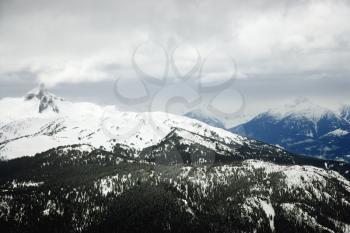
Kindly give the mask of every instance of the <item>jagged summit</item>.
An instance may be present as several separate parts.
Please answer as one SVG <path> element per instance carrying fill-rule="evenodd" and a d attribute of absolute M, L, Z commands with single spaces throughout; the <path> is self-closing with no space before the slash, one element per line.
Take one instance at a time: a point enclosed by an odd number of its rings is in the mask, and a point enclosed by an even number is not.
<path fill-rule="evenodd" d="M 63 101 L 63 98 L 58 97 L 53 94 L 49 92 L 44 84 L 39 84 L 41 85 L 37 88 L 31 91 L 25 96 L 25 100 L 28 101 L 35 99 L 39 100 L 39 107 L 38 112 L 41 113 L 46 110 L 49 109 L 57 113 L 59 112 L 59 109 L 56 102 L 59 101 Z"/>

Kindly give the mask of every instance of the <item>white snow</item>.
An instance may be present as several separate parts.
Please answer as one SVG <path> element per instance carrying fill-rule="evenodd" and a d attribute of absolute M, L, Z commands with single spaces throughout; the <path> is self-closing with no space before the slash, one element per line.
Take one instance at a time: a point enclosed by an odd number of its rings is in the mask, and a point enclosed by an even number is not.
<path fill-rule="evenodd" d="M 316 228 L 320 231 L 324 230 L 326 232 L 331 232 L 335 233 L 332 230 L 319 224 L 316 219 L 297 205 L 293 203 L 282 203 L 281 206 L 284 212 L 288 215 L 290 219 L 292 219 L 298 224 L 300 224 L 302 222 L 308 223 L 311 227 Z"/>
<path fill-rule="evenodd" d="M 186 130 L 178 128 L 175 133 L 176 133 L 176 135 L 182 138 L 184 138 L 179 142 L 181 142 L 187 145 L 196 144 L 198 144 L 210 149 L 215 150 L 218 146 L 223 151 L 230 151 L 233 149 L 226 145 L 224 145 L 234 142 L 239 145 L 242 145 L 243 140 L 240 136 L 236 135 L 235 134 L 233 138 L 237 139 L 235 140 L 231 140 L 233 139 L 228 137 L 224 138 L 218 137 L 218 142 L 213 141 L 202 136 L 210 136 L 205 134 L 204 135 L 200 135 Z M 211 135 L 211 137 L 216 137 L 212 135 Z M 225 143 L 226 144 L 221 144 L 221 143 Z"/>
<path fill-rule="evenodd" d="M 100 106 L 89 103 L 75 103 L 67 101 L 58 101 L 56 104 L 59 110 L 57 113 L 48 109 L 40 114 L 38 111 L 39 100 L 36 99 L 26 100 L 22 98 L 6 98 L 0 100 L 0 142 L 0 157 L 7 159 L 11 159 L 23 156 L 32 156 L 39 152 L 42 152 L 54 147 L 78 144 L 88 144 L 97 148 L 101 146 L 110 151 L 115 143 L 119 143 L 127 145 L 139 150 L 157 143 L 161 140 L 175 128 L 183 128 L 201 135 L 210 137 L 217 134 L 217 138 L 228 143 L 233 142 L 240 143 L 244 138 L 221 129 L 209 126 L 196 120 L 181 116 L 170 114 L 163 112 L 146 112 L 142 113 L 134 112 L 125 112 L 119 111 L 113 106 Z"/>
<path fill-rule="evenodd" d="M 290 104 L 286 104 L 283 106 L 278 108 L 270 109 L 268 113 L 278 119 L 282 119 L 288 116 L 296 117 L 299 118 L 304 117 L 313 121 L 316 122 L 321 118 L 327 114 L 331 114 L 333 112 L 332 111 L 326 108 L 320 106 L 312 102 L 305 98 L 299 98 L 294 101 L 294 102 Z"/>
<path fill-rule="evenodd" d="M 12 188 L 27 187 L 38 187 L 44 184 L 44 182 L 37 182 L 31 181 L 23 182 L 19 182 L 15 180 L 13 180 L 11 184 Z"/>
<path fill-rule="evenodd" d="M 46 209 L 42 211 L 42 213 L 44 216 L 48 216 L 52 213 L 55 213 L 59 215 L 63 215 L 64 211 L 58 208 L 57 207 L 56 203 L 50 200 L 49 199 L 46 205 Z"/>
<path fill-rule="evenodd" d="M 93 146 L 85 144 L 81 144 L 83 145 L 80 145 L 72 147 L 68 146 L 70 147 L 65 147 L 61 149 L 63 153 L 64 152 L 65 153 L 69 151 L 70 150 L 78 150 L 82 152 L 90 152 L 94 150 L 95 148 Z"/>
<path fill-rule="evenodd" d="M 299 188 L 304 189 L 307 187 L 313 188 L 313 185 L 317 184 L 319 188 L 320 187 L 326 187 L 327 182 L 326 178 L 335 178 L 346 190 L 350 191 L 350 181 L 347 180 L 337 172 L 331 170 L 327 170 L 311 166 L 303 166 L 295 165 L 291 166 L 277 165 L 269 162 L 265 162 L 257 160 L 247 160 L 243 162 L 244 166 L 253 169 L 260 168 L 264 168 L 267 173 L 278 172 L 282 172 L 286 177 L 285 181 L 289 189 Z M 318 191 L 318 189 L 313 189 L 314 194 L 317 196 L 322 196 L 323 194 Z"/>
<path fill-rule="evenodd" d="M 325 135 L 328 136 L 337 136 L 339 137 L 344 136 L 348 134 L 349 134 L 349 132 L 345 130 L 340 129 L 336 129 L 336 130 L 330 132 Z"/>
<path fill-rule="evenodd" d="M 266 215 L 269 219 L 270 227 L 272 232 L 274 232 L 275 228 L 274 223 L 275 212 L 273 207 L 271 203 L 264 200 L 260 200 L 260 202 L 261 206 L 266 214 Z"/>

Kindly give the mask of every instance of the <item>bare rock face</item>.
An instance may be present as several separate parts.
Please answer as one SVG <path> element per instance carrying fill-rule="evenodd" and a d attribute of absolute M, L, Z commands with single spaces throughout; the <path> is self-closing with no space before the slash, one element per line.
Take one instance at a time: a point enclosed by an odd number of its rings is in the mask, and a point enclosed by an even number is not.
<path fill-rule="evenodd" d="M 349 122 L 350 122 L 350 105 L 344 105 L 341 109 L 341 114 L 340 112 L 341 117 Z"/>
<path fill-rule="evenodd" d="M 40 84 L 39 88 L 36 89 L 30 92 L 25 96 L 25 100 L 29 101 L 34 99 L 38 99 L 40 101 L 39 106 L 39 113 L 41 113 L 48 109 L 50 109 L 55 112 L 58 113 L 59 113 L 59 109 L 57 105 L 57 101 L 63 101 L 63 98 L 58 97 L 49 92 L 48 91 L 44 84 Z"/>

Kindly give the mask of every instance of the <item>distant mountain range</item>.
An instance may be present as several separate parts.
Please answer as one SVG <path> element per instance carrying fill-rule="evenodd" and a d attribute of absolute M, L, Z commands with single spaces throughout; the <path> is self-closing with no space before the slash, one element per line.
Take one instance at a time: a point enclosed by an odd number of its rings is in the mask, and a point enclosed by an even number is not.
<path fill-rule="evenodd" d="M 330 159 L 344 160 L 350 162 L 350 134 L 349 111 L 349 106 L 344 106 L 340 112 L 334 112 L 319 106 L 305 99 L 303 100 L 298 100 L 294 103 L 281 108 L 268 111 L 260 114 L 251 120 L 245 123 L 228 130 L 233 132 L 268 143 L 281 146 L 287 150 L 295 153 Z"/>
<path fill-rule="evenodd" d="M 306 99 L 298 99 L 293 103 L 261 113 L 246 122 L 227 130 L 234 133 L 271 144 L 280 146 L 291 152 L 310 156 L 330 159 L 350 161 L 350 106 L 343 106 L 338 113 L 317 105 Z M 211 120 L 211 118 L 206 116 L 187 113 L 186 115 L 199 120 L 205 119 L 207 123 L 217 127 L 224 128 L 222 123 L 217 119 Z"/>

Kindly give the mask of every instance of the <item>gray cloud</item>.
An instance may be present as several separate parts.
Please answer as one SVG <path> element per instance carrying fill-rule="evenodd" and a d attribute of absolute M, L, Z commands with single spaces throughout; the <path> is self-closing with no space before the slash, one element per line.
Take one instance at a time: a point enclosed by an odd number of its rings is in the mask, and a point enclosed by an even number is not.
<path fill-rule="evenodd" d="M 286 1 L 269 0 L 235 1 L 183 0 L 109 1 L 75 0 L 50 1 L 42 0 L 19 1 L 1 0 L 0 5 L 0 83 L 2 87 L 12 85 L 29 86 L 36 82 L 44 82 L 57 89 L 62 86 L 97 85 L 113 82 L 116 76 L 136 80 L 137 76 L 132 66 L 131 59 L 133 52 L 138 46 L 142 45 L 136 57 L 139 65 L 155 76 L 163 75 L 164 57 L 160 45 L 170 51 L 178 45 L 175 62 L 184 73 L 196 62 L 196 48 L 202 57 L 209 59 L 203 75 L 211 81 L 225 77 L 231 73 L 232 67 L 227 60 L 232 56 L 237 62 L 240 87 L 252 104 L 263 96 L 280 96 L 280 100 L 302 95 L 314 97 L 322 101 L 325 92 L 320 90 L 324 87 L 330 87 L 327 92 L 328 104 L 340 102 L 349 97 L 346 93 L 348 85 L 350 52 L 350 4 L 344 0 L 310 0 Z M 253 91 L 263 84 L 263 90 Z M 9 92 L 2 88 L 1 96 Z M 174 78 L 176 74 L 170 73 L 170 77 Z M 313 84 L 320 88 L 312 89 Z"/>

